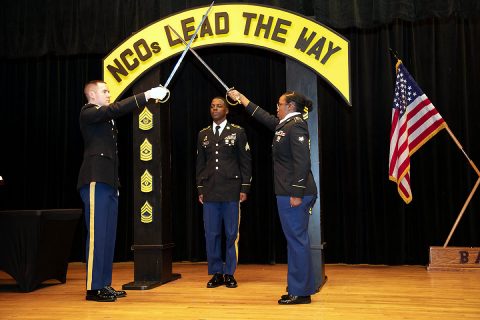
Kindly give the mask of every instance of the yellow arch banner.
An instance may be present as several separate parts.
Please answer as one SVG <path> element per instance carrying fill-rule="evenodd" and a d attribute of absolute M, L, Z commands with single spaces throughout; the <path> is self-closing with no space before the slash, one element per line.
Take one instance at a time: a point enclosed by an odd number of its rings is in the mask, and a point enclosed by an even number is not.
<path fill-rule="evenodd" d="M 350 45 L 347 39 L 318 22 L 297 14 L 280 9 L 264 6 L 248 4 L 224 4 L 214 5 L 191 47 L 193 48 L 223 44 L 228 45 L 248 45 L 273 51 L 301 62 L 322 77 L 335 88 L 346 102 L 351 106 L 350 67 Z M 181 12 L 152 23 L 127 39 L 104 58 L 103 65 L 104 81 L 108 83 L 112 100 L 116 100 L 130 85 L 146 71 L 162 61 L 182 52 L 185 47 L 179 38 L 169 29 L 169 25 L 177 31 L 188 42 L 208 7 L 200 7 Z"/>

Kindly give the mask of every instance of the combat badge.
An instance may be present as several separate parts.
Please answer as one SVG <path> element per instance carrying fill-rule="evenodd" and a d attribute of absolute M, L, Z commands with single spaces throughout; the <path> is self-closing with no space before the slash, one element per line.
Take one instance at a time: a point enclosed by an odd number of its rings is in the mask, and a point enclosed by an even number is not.
<path fill-rule="evenodd" d="M 205 147 L 209 145 L 208 137 L 206 134 L 203 141 L 202 140 L 202 145 Z"/>

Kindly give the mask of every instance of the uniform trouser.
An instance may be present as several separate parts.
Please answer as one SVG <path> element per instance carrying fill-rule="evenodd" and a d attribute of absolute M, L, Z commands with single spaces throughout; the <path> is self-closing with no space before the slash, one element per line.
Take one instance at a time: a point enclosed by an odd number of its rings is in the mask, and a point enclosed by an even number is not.
<path fill-rule="evenodd" d="M 233 275 L 236 269 L 238 260 L 239 222 L 240 224 L 240 206 L 238 201 L 227 201 L 225 202 L 204 202 L 203 207 L 203 212 L 206 244 L 208 267 L 208 274 L 220 273 Z M 221 249 L 222 245 L 221 241 L 222 237 L 222 220 L 225 226 L 226 242 L 225 268 L 223 264 Z"/>
<path fill-rule="evenodd" d="M 297 296 L 306 296 L 315 293 L 314 275 L 310 249 L 310 244 L 308 232 L 309 212 L 314 196 L 304 196 L 301 205 L 297 207 L 290 207 L 290 196 L 277 196 L 277 205 L 282 228 L 287 241 L 288 261 L 288 272 L 287 277 L 288 293 Z"/>
<path fill-rule="evenodd" d="M 118 210 L 118 190 L 105 183 L 92 182 L 80 188 L 80 194 L 84 204 L 85 218 L 87 228 L 86 251 L 87 265 L 86 290 L 96 290 L 111 285 L 117 222 Z"/>

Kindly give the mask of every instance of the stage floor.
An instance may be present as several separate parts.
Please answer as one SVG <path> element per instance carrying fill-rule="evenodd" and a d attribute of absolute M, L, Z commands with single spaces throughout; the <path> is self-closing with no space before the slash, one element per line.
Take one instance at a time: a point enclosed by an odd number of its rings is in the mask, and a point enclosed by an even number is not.
<path fill-rule="evenodd" d="M 206 263 L 174 263 L 172 272 L 182 274 L 180 279 L 146 291 L 128 291 L 128 296 L 113 303 L 102 303 L 85 301 L 85 265 L 81 263 L 70 263 L 66 284 L 60 284 L 56 281 L 49 281 L 33 292 L 20 293 L 10 276 L 0 270 L 0 319 L 204 319 L 317 319 L 389 319 L 480 319 L 480 271 L 462 272 L 428 272 L 424 266 L 325 265 L 328 280 L 319 293 L 312 297 L 312 303 L 308 305 L 285 306 L 276 304 L 280 296 L 285 293 L 287 265 L 239 265 L 236 275 L 239 286 L 234 289 L 223 287 L 208 289 L 204 286 L 209 279 Z M 133 281 L 133 262 L 114 264 L 113 286 L 119 290 L 123 284 Z"/>

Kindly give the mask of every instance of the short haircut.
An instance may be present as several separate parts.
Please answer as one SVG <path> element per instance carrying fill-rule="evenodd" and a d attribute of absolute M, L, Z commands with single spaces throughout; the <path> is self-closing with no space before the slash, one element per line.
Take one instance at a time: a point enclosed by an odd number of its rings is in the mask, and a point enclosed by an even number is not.
<path fill-rule="evenodd" d="M 227 107 L 228 109 L 228 105 L 226 100 L 225 97 L 219 96 L 215 96 L 217 97 L 212 98 L 212 102 L 215 98 L 216 99 L 222 100 L 226 108 Z"/>
<path fill-rule="evenodd" d="M 84 87 L 84 93 L 87 100 L 88 101 L 89 99 L 88 92 L 93 90 L 97 87 L 98 83 L 106 83 L 102 80 L 93 80 L 88 82 L 87 82 Z"/>

